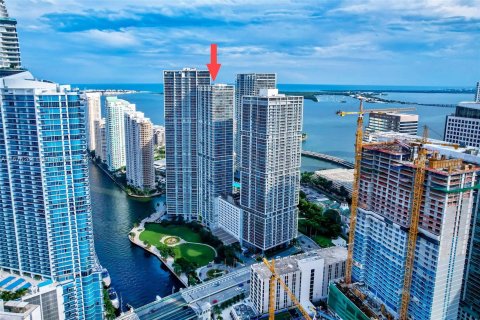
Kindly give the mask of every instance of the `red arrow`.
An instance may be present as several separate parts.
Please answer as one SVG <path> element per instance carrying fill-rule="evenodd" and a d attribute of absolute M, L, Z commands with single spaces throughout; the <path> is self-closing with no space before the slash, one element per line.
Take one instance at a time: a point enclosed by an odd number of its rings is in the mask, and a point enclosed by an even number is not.
<path fill-rule="evenodd" d="M 209 69 L 212 80 L 215 81 L 216 78 L 219 71 L 221 67 L 221 64 L 218 64 L 217 61 L 217 44 L 211 44 L 211 60 L 209 64 L 207 64 L 208 69 Z"/>

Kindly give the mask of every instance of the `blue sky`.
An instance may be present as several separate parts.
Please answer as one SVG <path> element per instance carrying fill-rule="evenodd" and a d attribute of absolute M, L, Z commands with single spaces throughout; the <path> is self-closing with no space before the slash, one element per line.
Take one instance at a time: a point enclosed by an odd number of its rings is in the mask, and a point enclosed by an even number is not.
<path fill-rule="evenodd" d="M 60 82 L 81 83 L 137 83 L 162 81 L 162 70 L 189 67 L 206 68 L 209 58 L 209 43 L 218 43 L 219 62 L 223 64 L 216 81 L 232 82 L 235 72 L 278 72 L 279 83 L 419 85 L 473 86 L 480 78 L 480 0 L 331 0 L 242 0 L 6 0 L 10 15 L 17 19 L 24 65 L 38 77 Z"/>

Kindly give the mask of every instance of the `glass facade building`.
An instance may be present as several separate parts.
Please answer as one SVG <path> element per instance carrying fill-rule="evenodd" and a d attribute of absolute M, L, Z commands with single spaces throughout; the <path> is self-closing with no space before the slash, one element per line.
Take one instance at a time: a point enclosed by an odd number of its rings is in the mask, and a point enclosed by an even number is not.
<path fill-rule="evenodd" d="M 16 26 L 18 22 L 14 19 L 9 17 L 4 1 L 5 0 L 0 0 L 0 64 L 0 68 L 13 70 L 21 68 L 21 59 L 20 50 L 17 31 Z"/>
<path fill-rule="evenodd" d="M 278 89 L 261 89 L 259 96 L 244 96 L 242 105 L 241 136 L 242 155 L 240 168 L 241 190 L 240 204 L 243 211 L 243 244 L 252 246 L 263 251 L 288 243 L 297 236 L 297 225 L 300 184 L 301 142 L 303 119 L 303 97 L 278 94 Z"/>
<path fill-rule="evenodd" d="M 201 71 L 194 69 L 185 69 L 177 71 L 164 71 L 164 101 L 166 144 L 166 201 L 168 214 L 181 216 L 186 220 L 198 219 L 198 172 L 197 127 L 198 118 L 197 113 L 197 90 L 200 85 L 210 85 L 210 76 L 209 71 Z"/>
<path fill-rule="evenodd" d="M 227 195 L 232 192 L 233 172 L 233 123 L 234 101 L 234 87 L 227 85 L 217 85 L 207 86 L 199 86 L 198 91 L 198 107 L 197 111 L 198 117 L 197 137 L 198 141 L 199 195 L 199 216 L 204 224 L 212 229 L 218 226 L 218 218 L 217 213 L 214 208 L 215 198 L 220 195 Z"/>
<path fill-rule="evenodd" d="M 85 110 L 85 105 L 78 92 L 54 83 L 34 80 L 30 73 L 26 72 L 0 79 L 0 232 L 2 239 L 0 246 L 0 270 L 32 277 L 39 277 L 61 283 L 63 290 L 65 319 L 102 319 L 103 305 L 100 269 L 95 259 L 88 173 Z"/>
<path fill-rule="evenodd" d="M 236 79 L 235 111 L 235 125 L 234 130 L 235 142 L 235 166 L 236 170 L 239 170 L 241 153 L 241 139 L 240 135 L 241 129 L 241 114 L 242 100 L 243 96 L 252 95 L 258 95 L 260 89 L 275 89 L 277 84 L 277 77 L 275 73 L 246 73 L 242 74 L 237 74 Z"/>

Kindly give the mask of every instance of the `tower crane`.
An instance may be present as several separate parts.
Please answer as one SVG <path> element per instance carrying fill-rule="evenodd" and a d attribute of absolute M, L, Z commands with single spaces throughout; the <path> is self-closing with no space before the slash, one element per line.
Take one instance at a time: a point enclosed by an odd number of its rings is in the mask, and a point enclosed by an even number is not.
<path fill-rule="evenodd" d="M 275 288 L 277 280 L 287 293 L 294 304 L 300 311 L 306 320 L 313 320 L 311 316 L 308 313 L 302 306 L 298 300 L 292 292 L 281 278 L 276 272 L 274 265 L 274 259 L 270 263 L 267 259 L 263 258 L 263 262 L 267 267 L 271 273 L 271 276 L 269 280 L 269 320 L 275 320 Z"/>
<path fill-rule="evenodd" d="M 363 107 L 363 100 L 366 98 L 359 97 L 360 102 L 359 111 L 337 111 L 337 115 L 343 116 L 350 115 L 358 115 L 356 132 L 355 145 L 354 179 L 353 182 L 352 197 L 349 232 L 348 252 L 347 256 L 345 281 L 347 285 L 351 283 L 353 260 L 353 246 L 356 224 L 359 193 L 360 177 L 360 170 L 362 154 L 363 140 L 363 120 L 364 114 L 377 113 L 385 113 L 409 111 L 415 110 L 415 108 L 402 108 L 380 109 L 373 109 L 365 110 Z"/>
<path fill-rule="evenodd" d="M 428 140 L 428 128 L 424 127 L 423 138 L 418 153 L 418 157 L 414 161 L 415 168 L 412 205 L 411 214 L 407 244 L 407 249 L 404 272 L 404 280 L 401 303 L 400 314 L 400 320 L 408 320 L 408 307 L 410 300 L 410 291 L 411 287 L 414 263 L 416 243 L 418 235 L 418 226 L 424 188 L 425 172 L 427 157 L 427 150 L 423 146 Z"/>
<path fill-rule="evenodd" d="M 408 320 L 408 307 L 410 300 L 410 292 L 414 263 L 416 242 L 418 235 L 419 218 L 420 214 L 423 195 L 425 175 L 427 159 L 427 151 L 423 146 L 428 143 L 445 146 L 451 146 L 458 150 L 459 145 L 451 143 L 433 142 L 428 142 L 428 127 L 424 127 L 423 138 L 416 141 L 419 145 L 418 155 L 414 162 L 415 171 L 414 178 L 412 206 L 405 263 L 404 278 L 404 282 L 399 316 L 400 320 Z M 348 251 L 345 280 L 346 284 L 350 284 L 352 271 L 353 259 L 353 243 L 355 232 L 358 205 L 361 159 L 362 155 L 363 137 L 363 114 L 378 112 L 378 113 L 391 112 L 411 111 L 413 108 L 393 109 L 377 109 L 363 110 L 363 98 L 360 96 L 360 104 L 359 111 L 353 112 L 338 111 L 337 114 L 341 116 L 356 114 L 358 115 L 355 145 L 355 160 L 351 210 Z"/>

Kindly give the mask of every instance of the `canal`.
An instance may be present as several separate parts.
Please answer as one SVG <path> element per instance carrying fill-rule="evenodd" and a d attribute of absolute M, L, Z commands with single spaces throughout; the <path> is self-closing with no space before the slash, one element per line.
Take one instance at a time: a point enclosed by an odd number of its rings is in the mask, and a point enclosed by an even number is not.
<path fill-rule="evenodd" d="M 130 243 L 128 233 L 135 223 L 150 215 L 159 201 L 163 201 L 163 197 L 148 201 L 130 198 L 117 186 L 95 165 L 90 164 L 90 178 L 94 234 L 96 252 L 102 266 L 108 269 L 112 280 L 112 285 L 121 297 L 124 308 L 127 303 L 134 307 L 138 307 L 155 300 L 156 295 L 164 297 L 172 293 L 173 286 L 177 292 L 182 285 L 169 272 L 156 257 L 146 252 L 142 249 Z"/>

